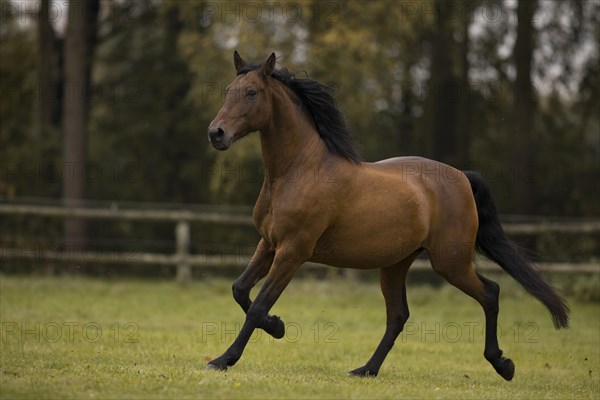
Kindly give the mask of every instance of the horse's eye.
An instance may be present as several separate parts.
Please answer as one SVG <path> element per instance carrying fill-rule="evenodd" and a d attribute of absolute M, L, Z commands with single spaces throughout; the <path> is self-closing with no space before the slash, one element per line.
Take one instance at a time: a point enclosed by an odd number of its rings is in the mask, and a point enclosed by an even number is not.
<path fill-rule="evenodd" d="M 246 94 L 249 97 L 255 97 L 257 95 L 257 91 L 254 89 L 249 89 Z"/>

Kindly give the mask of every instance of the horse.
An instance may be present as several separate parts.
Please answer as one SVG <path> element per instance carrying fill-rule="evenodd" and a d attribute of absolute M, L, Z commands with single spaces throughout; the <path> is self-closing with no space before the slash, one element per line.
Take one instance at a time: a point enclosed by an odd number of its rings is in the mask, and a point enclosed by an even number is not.
<path fill-rule="evenodd" d="M 419 157 L 399 157 L 372 163 L 363 162 L 355 142 L 328 86 L 308 78 L 298 78 L 286 68 L 277 69 L 274 52 L 262 63 L 247 63 L 235 50 L 234 61 L 236 77 L 226 89 L 224 102 L 208 129 L 208 139 L 214 149 L 225 151 L 235 142 L 252 132 L 259 131 L 264 168 L 264 181 L 253 211 L 253 221 L 260 235 L 259 243 L 245 270 L 232 285 L 233 297 L 246 314 L 244 323 L 235 340 L 222 355 L 207 363 L 207 370 L 226 370 L 239 360 L 255 329 L 261 328 L 276 339 L 284 336 L 285 326 L 280 317 L 268 313 L 303 263 L 309 261 L 342 268 L 379 269 L 381 289 L 385 300 L 386 314 L 385 332 L 371 358 L 362 366 L 349 372 L 351 376 L 377 376 L 383 362 L 409 317 L 405 280 L 410 266 L 421 252 L 427 253 L 434 271 L 480 304 L 485 314 L 485 358 L 503 379 L 512 380 L 516 366 L 512 360 L 504 357 L 497 338 L 499 285 L 474 270 L 473 259 L 477 251 L 499 265 L 549 310 L 556 329 L 568 327 L 569 311 L 567 303 L 536 271 L 504 233 L 489 186 L 478 173 L 458 170 L 446 164 Z M 252 302 L 249 291 L 266 275 L 265 282 Z"/>

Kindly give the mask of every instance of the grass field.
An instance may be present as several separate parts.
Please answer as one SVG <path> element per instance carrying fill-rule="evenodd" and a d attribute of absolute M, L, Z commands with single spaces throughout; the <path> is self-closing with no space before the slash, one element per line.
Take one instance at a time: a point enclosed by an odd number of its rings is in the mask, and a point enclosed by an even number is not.
<path fill-rule="evenodd" d="M 294 280 L 272 311 L 285 321 L 288 329 L 283 340 L 272 340 L 264 333 L 255 336 L 238 364 L 225 373 L 202 370 L 207 361 L 221 354 L 232 341 L 243 320 L 243 314 L 231 297 L 230 281 L 214 278 L 181 290 L 173 282 L 0 276 L 0 315 L 2 330 L 0 365 L 0 398 L 71 398 L 75 399 L 172 398 L 274 399 L 279 398 L 423 398 L 598 399 L 600 395 L 600 305 L 596 303 L 583 304 L 571 299 L 572 321 L 570 330 L 555 331 L 546 310 L 510 280 L 499 279 L 502 288 L 500 311 L 501 347 L 516 364 L 515 379 L 506 383 L 483 358 L 483 312 L 475 302 L 452 287 L 411 286 L 408 293 L 411 318 L 376 378 L 349 378 L 347 372 L 365 363 L 374 350 L 384 330 L 385 318 L 383 300 L 377 285 L 337 279 L 322 281 Z"/>

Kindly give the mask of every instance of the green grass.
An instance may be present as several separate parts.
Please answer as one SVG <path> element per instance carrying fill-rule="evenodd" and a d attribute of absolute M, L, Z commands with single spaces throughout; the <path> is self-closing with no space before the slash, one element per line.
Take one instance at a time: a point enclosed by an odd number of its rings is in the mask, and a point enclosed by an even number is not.
<path fill-rule="evenodd" d="M 501 279 L 500 342 L 505 352 L 516 363 L 516 375 L 512 382 L 504 382 L 483 358 L 483 312 L 476 303 L 452 287 L 409 286 L 410 321 L 375 379 L 349 378 L 347 372 L 363 364 L 370 357 L 382 335 L 385 324 L 384 304 L 377 285 L 335 279 L 328 281 L 294 280 L 272 311 L 281 316 L 288 326 L 286 337 L 278 341 L 272 340 L 263 332 L 250 343 L 240 361 L 226 373 L 202 370 L 207 361 L 221 354 L 231 342 L 243 319 L 242 312 L 232 299 L 229 280 L 211 279 L 182 290 L 171 282 L 69 278 L 28 278 L 0 276 L 0 316 L 2 327 L 0 366 L 0 398 L 71 398 L 75 399 L 142 398 L 251 398 L 255 399 L 296 398 L 499 398 L 522 399 L 555 398 L 600 398 L 600 307 L 598 303 L 582 304 L 571 299 L 572 325 L 569 330 L 555 331 L 544 308 L 511 281 Z"/>

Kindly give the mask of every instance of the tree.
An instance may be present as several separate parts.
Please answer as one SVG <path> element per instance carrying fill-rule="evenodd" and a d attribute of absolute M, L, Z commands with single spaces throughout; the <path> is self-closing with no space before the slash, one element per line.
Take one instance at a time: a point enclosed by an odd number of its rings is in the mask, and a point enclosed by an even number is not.
<path fill-rule="evenodd" d="M 469 153 L 471 128 L 471 114 L 472 110 L 471 105 L 472 100 L 471 95 L 471 88 L 469 76 L 470 65 L 468 55 L 469 57 L 470 45 L 469 30 L 473 14 L 473 7 L 465 7 L 460 16 L 458 29 L 461 40 L 457 50 L 459 61 L 459 72 L 457 78 L 459 82 L 459 91 L 457 125 L 457 133 L 458 141 L 456 150 L 457 166 L 461 168 L 469 165 L 470 161 Z"/>
<path fill-rule="evenodd" d="M 457 167 L 465 166 L 468 162 L 468 140 L 470 104 L 469 63 L 468 59 L 469 45 L 469 29 L 473 9 L 471 4 L 462 6 L 458 3 L 436 0 L 433 4 L 435 11 L 434 23 L 430 39 L 431 45 L 431 63 L 428 96 L 430 118 L 431 122 L 432 158 Z"/>
<path fill-rule="evenodd" d="M 92 58 L 96 41 L 96 29 L 99 10 L 99 0 L 88 0 L 81 2 L 72 0 L 69 5 L 68 22 L 65 44 L 64 85 L 64 98 L 63 111 L 64 127 L 63 150 L 63 197 L 65 206 L 74 207 L 81 204 L 86 192 L 85 172 L 87 161 L 87 134 L 89 110 L 89 99 Z M 84 249 L 86 244 L 86 227 L 85 220 L 78 218 L 65 218 L 64 237 L 66 245 Z"/>
<path fill-rule="evenodd" d="M 525 214 L 534 212 L 533 187 L 534 149 L 534 121 L 536 109 L 532 79 L 532 63 L 535 44 L 535 28 L 533 24 L 533 17 L 537 8 L 537 0 L 520 0 L 517 7 L 517 36 L 513 53 L 516 75 L 514 98 L 514 127 L 508 135 L 512 138 L 513 164 L 514 211 Z"/>
<path fill-rule="evenodd" d="M 50 21 L 50 0 L 42 0 L 38 14 L 37 35 L 38 44 L 39 48 L 38 53 L 38 85 L 40 93 L 38 104 L 38 130 L 39 138 L 46 138 L 59 128 L 61 120 L 62 75 L 61 66 L 61 55 L 60 40 L 57 38 Z"/>
<path fill-rule="evenodd" d="M 456 166 L 457 140 L 457 121 L 458 105 L 456 95 L 457 91 L 456 64 L 455 60 L 456 46 L 453 36 L 453 30 L 452 21 L 447 17 L 446 4 L 441 0 L 436 0 L 434 24 L 431 41 L 432 54 L 428 95 L 431 106 L 430 110 L 432 122 L 432 155 L 434 159 Z"/>

